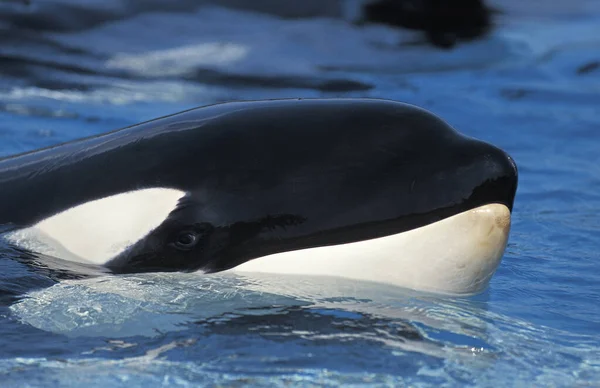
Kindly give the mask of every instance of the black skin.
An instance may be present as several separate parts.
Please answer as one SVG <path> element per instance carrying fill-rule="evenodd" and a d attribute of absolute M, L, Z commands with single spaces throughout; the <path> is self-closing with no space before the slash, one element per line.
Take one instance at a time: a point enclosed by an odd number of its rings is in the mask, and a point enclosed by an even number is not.
<path fill-rule="evenodd" d="M 461 135 L 431 113 L 410 105 L 385 100 L 351 99 L 313 100 L 309 99 L 225 103 L 191 110 L 102 135 L 0 160 L 0 224 L 26 226 L 55 213 L 85 201 L 146 187 L 170 187 L 188 192 L 168 219 L 144 239 L 106 265 L 115 273 L 162 271 L 222 271 L 257 257 L 278 252 L 359 241 L 393 234 L 420 227 L 485 204 L 500 203 L 512 208 L 517 182 L 517 167 L 508 155 L 496 147 Z"/>

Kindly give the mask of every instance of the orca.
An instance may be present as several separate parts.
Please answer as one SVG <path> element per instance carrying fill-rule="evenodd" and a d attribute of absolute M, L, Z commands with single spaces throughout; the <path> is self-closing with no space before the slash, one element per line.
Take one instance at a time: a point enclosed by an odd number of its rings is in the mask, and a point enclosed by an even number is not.
<path fill-rule="evenodd" d="M 148 272 L 199 271 L 206 273 L 226 271 L 332 276 L 390 284 L 422 291 L 453 294 L 472 294 L 484 289 L 497 268 L 506 247 L 518 177 L 516 163 L 505 152 L 493 145 L 462 135 L 438 117 L 419 107 L 395 101 L 374 99 L 289 99 L 222 103 L 193 109 L 103 134 L 0 159 L 0 224 L 9 229 L 2 236 L 7 243 L 21 250 L 76 263 L 101 267 L 115 274 Z"/>

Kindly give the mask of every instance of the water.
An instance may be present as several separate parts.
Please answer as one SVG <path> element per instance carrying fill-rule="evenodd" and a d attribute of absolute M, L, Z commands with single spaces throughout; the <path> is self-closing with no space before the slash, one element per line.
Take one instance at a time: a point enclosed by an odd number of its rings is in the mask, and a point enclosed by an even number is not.
<path fill-rule="evenodd" d="M 357 26 L 332 18 L 290 19 L 233 8 L 198 7 L 192 2 L 140 2 L 60 0 L 26 4 L 17 1 L 0 3 L 0 62 L 0 155 L 7 155 L 113 129 L 199 105 L 225 100 L 290 97 L 372 96 L 410 102 L 432 110 L 465 133 L 491 142 L 510 152 L 520 167 L 520 183 L 514 210 L 513 228 L 506 255 L 488 290 L 471 298 L 451 298 L 417 293 L 385 286 L 344 280 L 303 277 L 245 277 L 240 275 L 152 274 L 54 282 L 46 272 L 35 271 L 10 259 L 15 252 L 0 246 L 0 379 L 2 387 L 43 386 L 176 386 L 251 385 L 504 386 L 595 386 L 600 384 L 600 238 L 600 65 L 600 3 L 590 0 L 547 2 L 499 1 L 498 25 L 489 37 L 445 51 L 414 43 L 423 39 L 419 33 L 378 26 Z M 26 30 L 24 26 L 36 24 L 37 30 Z"/>

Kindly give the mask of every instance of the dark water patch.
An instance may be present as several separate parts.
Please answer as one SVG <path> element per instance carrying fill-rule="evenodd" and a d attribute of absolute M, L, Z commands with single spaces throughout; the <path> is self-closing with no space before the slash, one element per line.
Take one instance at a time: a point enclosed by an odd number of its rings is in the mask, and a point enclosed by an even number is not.
<path fill-rule="evenodd" d="M 27 30 L 58 32 L 75 32 L 94 28 L 106 23 L 132 17 L 146 12 L 188 12 L 194 10 L 199 4 L 206 3 L 189 0 L 179 0 L 166 2 L 153 0 L 108 1 L 104 3 L 80 2 L 73 2 L 50 0 L 30 0 L 25 2 L 0 5 L 0 9 L 4 14 L 4 20 L 9 22 L 12 27 Z"/>
<path fill-rule="evenodd" d="M 22 51 L 37 54 L 41 52 L 54 56 L 59 56 L 65 54 L 79 55 L 83 54 L 90 55 L 88 50 L 75 47 L 70 47 L 48 37 L 41 31 L 36 29 L 32 30 L 24 30 L 13 28 L 0 29 L 0 50 L 4 52 L 26 47 L 28 49 Z"/>
<path fill-rule="evenodd" d="M 520 99 L 524 97 L 531 92 L 528 91 L 523 89 L 501 89 L 500 91 L 500 95 L 505 98 L 509 100 L 516 100 Z"/>
<path fill-rule="evenodd" d="M 209 85 L 217 85 L 238 88 L 258 87 L 271 88 L 313 89 L 328 92 L 368 91 L 374 86 L 359 81 L 340 79 L 322 79 L 318 77 L 282 76 L 268 76 L 250 75 L 234 74 L 211 70 L 196 70 L 193 75 L 185 76 L 185 79 L 194 81 Z"/>
<path fill-rule="evenodd" d="M 600 69 L 600 61 L 593 61 L 588 63 L 587 63 L 578 67 L 576 71 L 578 75 L 582 75 L 594 72 Z"/>
<path fill-rule="evenodd" d="M 491 11 L 482 0 L 455 0 L 451 2 L 441 0 L 380 0 L 375 2 L 367 3 L 364 8 L 364 20 L 371 22 L 383 23 L 395 26 L 424 31 L 429 41 L 436 46 L 443 48 L 451 48 L 459 41 L 479 38 L 488 33 L 491 27 Z"/>
<path fill-rule="evenodd" d="M 204 0 L 204 4 L 216 4 L 225 7 L 263 13 L 289 19 L 320 17 L 340 18 L 344 16 L 342 1 L 336 0 L 304 0 L 301 2 L 283 2 L 279 0 L 260 0 L 256 1 L 238 0 Z"/>
<path fill-rule="evenodd" d="M 389 357 L 391 352 L 397 351 L 402 353 L 414 347 L 417 354 L 420 346 L 437 348 L 439 352 L 443 345 L 425 338 L 417 327 L 405 321 L 374 317 L 367 314 L 350 314 L 332 309 L 293 307 L 287 307 L 282 309 L 273 308 L 260 314 L 251 314 L 241 311 L 195 322 L 202 333 L 199 343 L 211 348 L 219 343 L 230 343 L 237 340 L 249 345 L 247 349 L 252 348 L 252 344 L 266 341 L 271 349 L 280 348 L 288 349 L 285 353 L 265 353 L 259 349 L 237 355 L 240 359 L 234 366 L 238 373 L 264 373 L 271 369 L 278 374 L 298 368 L 324 368 L 348 372 L 358 369 L 372 373 L 387 373 L 406 376 L 415 373 L 423 361 L 418 358 L 404 357 Z M 204 352 L 198 352 L 201 347 L 195 346 L 184 351 L 186 359 L 205 358 Z M 230 363 L 226 355 L 236 351 L 225 347 L 225 353 L 220 352 L 221 365 L 217 366 L 213 371 L 222 371 L 224 366 Z M 338 361 L 334 355 L 344 352 L 348 357 L 343 363 Z M 426 357 L 430 365 L 442 361 L 434 357 Z M 174 360 L 183 360 L 182 355 L 174 354 Z M 262 366 L 258 367 L 258 362 L 262 362 Z"/>
<path fill-rule="evenodd" d="M 24 76 L 28 77 L 32 75 L 33 71 L 28 71 L 28 69 L 41 69 L 43 70 L 47 68 L 62 71 L 71 74 L 85 74 L 89 75 L 93 74 L 97 74 L 96 71 L 90 70 L 75 64 L 69 64 L 39 59 L 25 58 L 17 56 L 0 56 L 0 63 L 6 75 L 15 76 Z"/>

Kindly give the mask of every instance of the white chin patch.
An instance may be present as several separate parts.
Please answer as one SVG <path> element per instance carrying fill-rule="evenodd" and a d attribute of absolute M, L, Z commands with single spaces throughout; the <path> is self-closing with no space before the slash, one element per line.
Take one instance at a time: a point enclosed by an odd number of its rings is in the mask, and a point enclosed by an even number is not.
<path fill-rule="evenodd" d="M 450 294 L 470 294 L 478 292 L 485 288 L 499 264 L 507 243 L 510 227 L 511 216 L 508 208 L 500 204 L 488 204 L 422 227 L 394 235 L 359 242 L 280 253 L 255 259 L 236 267 L 232 271 L 335 276 L 390 284 L 422 291 Z"/>
<path fill-rule="evenodd" d="M 186 193 L 175 189 L 159 188 L 150 188 L 126 192 L 80 204 L 45 219 L 30 227 L 8 233 L 4 237 L 7 241 L 21 248 L 66 260 L 101 265 L 106 263 L 146 236 L 163 222 L 176 207 L 179 201 Z"/>

